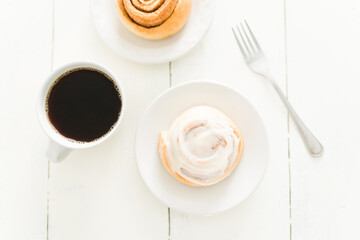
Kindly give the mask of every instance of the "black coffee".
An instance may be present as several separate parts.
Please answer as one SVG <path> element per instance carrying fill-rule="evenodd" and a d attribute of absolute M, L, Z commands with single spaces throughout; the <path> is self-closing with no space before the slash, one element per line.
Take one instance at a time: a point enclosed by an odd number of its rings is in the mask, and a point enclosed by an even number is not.
<path fill-rule="evenodd" d="M 52 124 L 57 130 L 61 134 L 66 137 L 81 142 L 90 142 L 101 137 L 111 130 L 114 125 L 118 120 L 122 106 L 121 97 L 117 88 L 113 81 L 105 74 L 97 70 L 90 68 L 82 68 L 69 71 L 58 78 L 50 90 L 48 95 L 47 106 L 48 116 Z"/>

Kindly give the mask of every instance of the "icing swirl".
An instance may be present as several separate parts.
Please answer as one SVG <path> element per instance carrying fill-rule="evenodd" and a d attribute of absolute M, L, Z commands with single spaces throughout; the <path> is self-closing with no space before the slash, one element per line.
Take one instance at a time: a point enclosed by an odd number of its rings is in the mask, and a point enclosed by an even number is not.
<path fill-rule="evenodd" d="M 243 144 L 241 136 L 234 124 L 221 112 L 211 107 L 205 106 L 197 106 L 189 109 L 175 119 L 168 132 L 161 132 L 166 146 L 166 158 L 171 171 L 179 175 L 183 178 L 195 185 L 211 185 L 225 178 L 231 171 L 241 156 Z"/>

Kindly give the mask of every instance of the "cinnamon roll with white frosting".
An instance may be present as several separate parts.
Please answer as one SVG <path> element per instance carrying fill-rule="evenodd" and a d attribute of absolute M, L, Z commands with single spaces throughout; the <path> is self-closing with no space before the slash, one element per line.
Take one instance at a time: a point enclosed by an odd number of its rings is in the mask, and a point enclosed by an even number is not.
<path fill-rule="evenodd" d="M 208 186 L 217 183 L 230 175 L 232 171 L 238 163 L 242 155 L 244 147 L 244 142 L 241 134 L 237 127 L 225 114 L 214 108 L 207 106 L 198 106 L 187 110 L 175 119 L 168 131 L 164 131 L 160 133 L 159 142 L 159 152 L 162 163 L 171 175 L 181 182 L 191 186 Z"/>
<path fill-rule="evenodd" d="M 116 5 L 118 12 L 118 14 L 125 27 L 137 36 L 147 39 L 154 40 L 164 39 L 173 35 L 182 29 L 186 22 L 190 14 L 192 2 L 192 0 L 116 0 Z"/>

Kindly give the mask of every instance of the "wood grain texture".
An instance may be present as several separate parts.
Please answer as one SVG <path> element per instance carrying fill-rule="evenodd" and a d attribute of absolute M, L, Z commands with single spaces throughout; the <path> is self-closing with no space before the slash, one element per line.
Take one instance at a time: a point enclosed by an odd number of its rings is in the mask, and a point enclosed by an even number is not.
<path fill-rule="evenodd" d="M 44 152 L 44 147 L 47 143 L 46 138 L 41 129 L 37 119 L 36 110 L 37 95 L 42 83 L 51 70 L 51 34 L 52 30 L 51 21 L 52 6 L 51 1 L 41 0 L 35 2 L 23 1 L 6 1 L 1 1 L 0 14 L 0 27 L 1 31 L 0 46 L 0 61 L 1 69 L 0 92 L 0 134 L 0 239 L 12 239 L 17 240 L 26 239 L 33 240 L 46 238 L 47 161 Z M 28 9 L 37 9 L 36 14 Z"/>
<path fill-rule="evenodd" d="M 228 0 L 226 5 L 217 0 L 217 8 L 211 28 L 201 43 L 186 56 L 169 64 L 143 65 L 124 60 L 111 51 L 102 41 L 93 28 L 88 0 L 16 1 L 3 0 L 0 4 L 0 63 L 3 67 L 0 82 L 0 107 L 2 111 L 0 124 L 0 239 L 30 240 L 125 239 L 175 240 L 256 239 L 331 240 L 354 238 L 358 221 L 360 196 L 357 185 L 360 180 L 358 173 L 360 166 L 356 151 L 360 143 L 359 82 L 360 69 L 358 65 L 360 34 L 360 2 L 356 0 L 320 0 L 316 1 L 274 0 Z M 141 115 L 149 103 L 159 94 L 170 87 L 195 79 L 210 79 L 230 85 L 250 100 L 263 116 L 270 140 L 271 155 L 267 173 L 261 185 L 250 198 L 230 211 L 212 217 L 200 217 L 183 214 L 167 208 L 152 195 L 143 182 L 137 168 L 134 156 L 134 137 Z M 43 82 L 53 68 L 78 60 L 98 62 L 111 70 L 119 77 L 124 87 L 128 102 L 126 115 L 117 133 L 105 143 L 92 149 L 75 151 L 62 164 L 51 164 L 48 173 L 48 162 L 44 154 L 49 141 L 38 124 L 35 108 L 38 92 Z M 325 154 L 320 160 L 309 157 L 291 120 L 289 136 L 287 112 L 271 86 L 263 78 L 252 73 L 244 62 L 231 33 L 231 26 L 242 18 L 247 19 L 270 61 L 272 73 L 285 93 L 288 85 L 289 99 L 304 121 L 325 146 Z M 290 162 L 288 156 L 288 136 L 290 140 Z"/>
<path fill-rule="evenodd" d="M 103 42 L 97 34 L 92 22 L 88 0 L 55 1 L 54 62 L 55 68 L 69 62 L 80 60 L 93 61 L 101 64 L 113 71 L 123 85 L 127 100 L 127 108 L 123 121 L 116 134 L 103 144 L 88 150 L 74 151 L 62 164 L 51 164 L 50 183 L 50 209 L 49 236 L 51 240 L 74 239 L 166 239 L 168 234 L 168 209 L 156 199 L 146 187 L 137 169 L 134 154 L 134 138 L 137 126 L 142 113 L 151 100 L 168 87 L 168 64 L 152 66 L 138 64 L 124 60 L 111 51 Z"/>
<path fill-rule="evenodd" d="M 359 32 L 360 20 L 360 2 L 354 0 L 312 1 L 308 0 L 300 1 L 287 0 L 288 65 L 289 92 L 290 100 L 302 118 L 325 145 L 325 155 L 320 159 L 313 159 L 307 153 L 293 124 L 290 129 L 291 168 L 292 176 L 292 201 L 293 239 L 310 239 L 314 240 L 327 239 L 332 240 L 353 238 L 358 235 L 357 231 L 358 219 L 360 212 L 360 196 L 358 188 L 360 163 L 357 151 L 360 142 L 359 138 L 360 132 L 359 124 L 360 120 L 359 107 L 360 103 L 359 88 L 359 80 L 360 70 L 358 61 L 360 36 Z"/>
<path fill-rule="evenodd" d="M 273 73 L 281 87 L 285 90 L 286 85 L 285 70 L 285 42 L 283 1 L 241 1 L 233 0 L 224 4 L 218 0 L 216 13 L 211 28 L 201 43 L 185 57 L 172 63 L 172 84 L 174 85 L 196 79 L 208 79 L 218 81 L 229 85 L 240 92 L 251 101 L 263 116 L 268 131 L 270 142 L 271 154 L 267 173 L 262 183 L 253 195 L 242 204 L 229 211 L 222 214 L 210 217 L 200 217 L 187 215 L 171 210 L 171 240 L 203 239 L 290 239 L 289 206 L 289 186 L 287 128 L 287 113 L 281 102 L 272 88 L 263 78 L 251 72 L 246 65 L 236 44 L 230 27 L 242 19 L 246 18 L 267 54 L 272 64 Z"/>

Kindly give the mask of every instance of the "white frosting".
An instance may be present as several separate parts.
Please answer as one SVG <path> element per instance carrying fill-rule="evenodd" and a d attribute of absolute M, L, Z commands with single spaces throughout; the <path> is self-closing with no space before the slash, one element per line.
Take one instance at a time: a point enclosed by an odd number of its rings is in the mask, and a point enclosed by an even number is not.
<path fill-rule="evenodd" d="M 205 106 L 197 106 L 189 109 L 175 119 L 168 132 L 163 132 L 163 135 L 167 149 L 166 153 L 168 162 L 172 170 L 191 182 L 200 185 L 211 185 L 221 180 L 225 177 L 225 170 L 233 165 L 237 157 L 238 153 L 239 140 L 235 133 L 230 120 L 221 112 L 211 107 Z"/>

